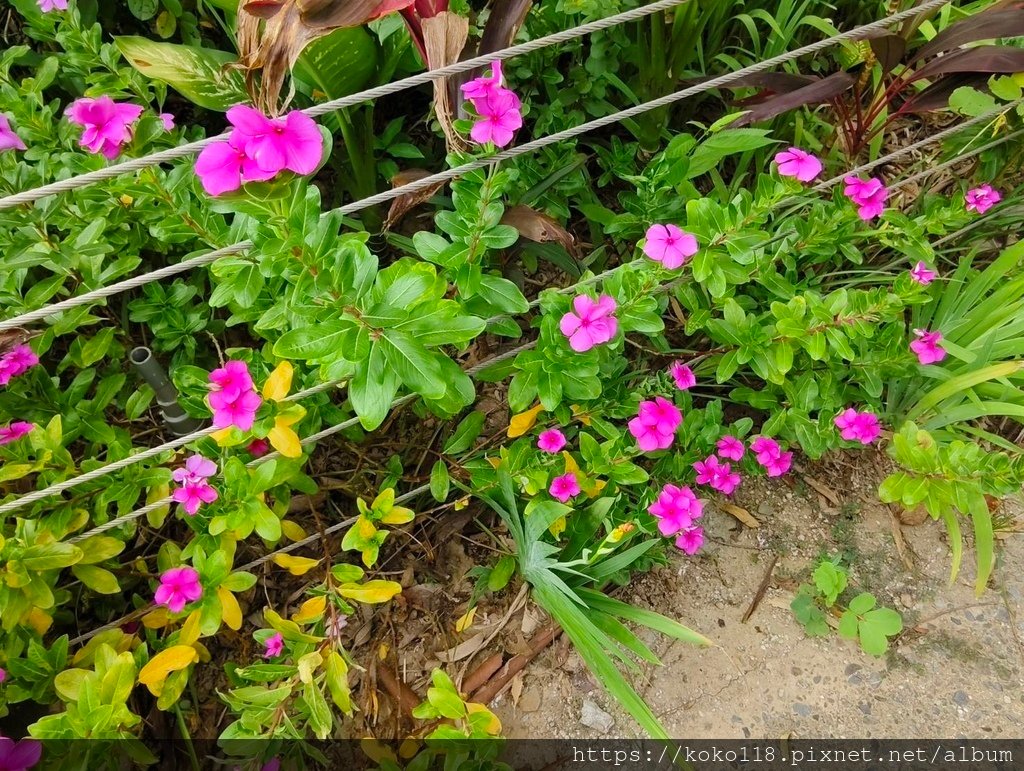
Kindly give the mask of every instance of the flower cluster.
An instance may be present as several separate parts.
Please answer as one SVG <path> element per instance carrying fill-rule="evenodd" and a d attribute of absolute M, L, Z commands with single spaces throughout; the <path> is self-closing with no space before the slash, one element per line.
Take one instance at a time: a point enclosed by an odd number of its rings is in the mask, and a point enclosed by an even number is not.
<path fill-rule="evenodd" d="M 965 208 L 969 211 L 979 214 L 983 214 L 1002 200 L 1002 195 L 988 184 L 984 184 L 976 188 L 969 190 L 965 195 Z"/>
<path fill-rule="evenodd" d="M 253 108 L 245 105 L 237 105 L 227 110 L 227 118 L 233 127 L 228 139 L 212 143 L 203 149 L 196 161 L 195 170 L 205 191 L 214 196 L 236 190 L 245 182 L 269 180 L 281 171 L 288 170 L 300 175 L 307 175 L 316 170 L 323 157 L 323 138 L 317 123 L 300 111 L 291 111 L 284 117 L 270 118 Z"/>
<path fill-rule="evenodd" d="M 83 148 L 93 153 L 102 154 L 108 159 L 114 159 L 120 154 L 122 147 L 130 142 L 133 136 L 133 125 L 143 113 L 143 107 L 130 103 L 119 103 L 105 95 L 97 98 L 79 98 L 70 105 L 65 114 L 70 122 L 83 127 L 80 143 Z"/>
<path fill-rule="evenodd" d="M 186 513 L 190 516 L 194 516 L 202 504 L 214 502 L 218 497 L 217 491 L 206 481 L 218 471 L 215 462 L 197 454 L 187 459 L 184 467 L 175 470 L 172 475 L 174 481 L 182 485 L 173 491 L 172 499 L 181 504 Z"/>
<path fill-rule="evenodd" d="M 720 461 L 716 455 L 710 455 L 703 461 L 697 461 L 692 466 L 697 473 L 696 480 L 697 484 L 705 484 L 726 495 L 731 495 L 740 484 L 742 479 L 739 473 L 733 470 L 730 463 Z"/>
<path fill-rule="evenodd" d="M 767 476 L 772 477 L 782 476 L 791 468 L 793 452 L 789 451 L 783 452 L 781 446 L 773 439 L 761 436 L 753 440 L 750 445 L 750 449 L 755 455 L 758 464 L 766 469 Z"/>
<path fill-rule="evenodd" d="M 913 333 L 919 338 L 910 342 L 910 348 L 917 356 L 919 361 L 923 366 L 939 362 L 946 358 L 947 352 L 941 347 L 942 333 L 937 331 L 932 332 L 916 328 Z"/>
<path fill-rule="evenodd" d="M 516 130 L 522 127 L 521 102 L 516 94 L 502 85 L 501 61 L 494 61 L 491 66 L 491 77 L 484 76 L 476 78 L 462 86 L 463 97 L 471 103 L 479 118 L 471 128 L 470 135 L 473 140 L 481 144 L 492 143 L 498 147 L 504 147 L 511 143 Z"/>
<path fill-rule="evenodd" d="M 5 445 L 13 442 L 23 437 L 32 431 L 35 427 L 33 423 L 22 421 L 15 421 L 8 425 L 0 428 L 0 445 Z"/>
<path fill-rule="evenodd" d="M 704 542 L 703 530 L 694 523 L 703 515 L 702 504 L 690 488 L 668 484 L 663 487 L 657 500 L 648 507 L 648 511 L 658 520 L 659 531 L 666 536 L 676 536 L 676 546 L 689 555 L 696 553 Z"/>
<path fill-rule="evenodd" d="M 6 386 L 13 379 L 22 375 L 33 366 L 39 364 L 39 358 L 28 345 L 18 344 L 0 357 L 0 386 Z"/>
<path fill-rule="evenodd" d="M 834 424 L 838 428 L 843 439 L 849 441 L 857 441 L 864 445 L 869 444 L 880 436 L 881 429 L 880 422 L 876 414 L 869 411 L 858 412 L 852 408 L 848 408 L 834 418 Z"/>
<path fill-rule="evenodd" d="M 0 114 L 0 152 L 8 150 L 23 150 L 27 149 L 25 143 L 15 132 L 11 127 L 7 116 Z"/>
<path fill-rule="evenodd" d="M 649 227 L 646 232 L 643 250 L 644 254 L 654 261 L 659 262 L 667 269 L 674 270 L 685 264 L 699 249 L 696 237 L 672 224 L 666 225 L 656 224 Z"/>
<path fill-rule="evenodd" d="M 212 385 L 208 400 L 213 413 L 213 424 L 215 428 L 222 429 L 234 426 L 243 431 L 251 429 L 255 420 L 256 412 L 262 403 L 262 399 L 256 391 L 246 363 L 239 360 L 227 361 L 224 367 L 212 371 L 208 379 Z"/>
<path fill-rule="evenodd" d="M 156 591 L 154 599 L 156 604 L 165 606 L 173 613 L 180 613 L 186 604 L 199 600 L 203 592 L 198 572 L 190 566 L 169 569 L 160 575 L 160 584 Z"/>
<path fill-rule="evenodd" d="M 869 221 L 881 215 L 884 211 L 889 192 L 880 179 L 873 177 L 866 180 L 851 176 L 844 179 L 845 185 L 844 193 L 858 208 L 858 216 L 865 221 Z"/>
<path fill-rule="evenodd" d="M 662 397 L 657 397 L 653 400 L 640 402 L 638 416 L 629 421 L 628 426 L 630 432 L 637 441 L 639 448 L 645 452 L 666 449 L 672 445 L 676 432 L 682 421 L 682 413 L 672 402 Z"/>
<path fill-rule="evenodd" d="M 779 175 L 794 178 L 802 182 L 810 182 L 819 176 L 823 168 L 821 161 L 815 156 L 799 148 L 793 147 L 775 155 L 774 159 L 778 167 Z"/>
<path fill-rule="evenodd" d="M 610 295 L 601 295 L 596 301 L 588 296 L 580 295 L 572 299 L 573 311 L 567 312 L 560 321 L 560 331 L 569 339 L 570 347 L 576 352 L 586 352 L 595 346 L 609 342 L 615 337 L 618 328 L 616 319 L 613 314 L 617 307 L 616 301 Z"/>

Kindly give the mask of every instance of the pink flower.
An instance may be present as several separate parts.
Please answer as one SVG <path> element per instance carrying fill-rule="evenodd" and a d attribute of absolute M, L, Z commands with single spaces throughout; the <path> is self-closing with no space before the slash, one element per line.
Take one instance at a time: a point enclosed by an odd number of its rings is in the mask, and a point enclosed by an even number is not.
<path fill-rule="evenodd" d="M 676 538 L 675 545 L 686 554 L 691 556 L 697 552 L 702 546 L 704 542 L 704 532 L 702 528 L 698 526 L 694 526 L 682 531 Z"/>
<path fill-rule="evenodd" d="M 269 452 L 270 446 L 269 442 L 265 439 L 253 439 L 247 446 L 247 451 L 255 457 L 261 457 Z"/>
<path fill-rule="evenodd" d="M 858 412 L 852 408 L 848 408 L 834 418 L 834 423 L 840 430 L 842 438 L 849 441 L 857 441 L 864 445 L 868 445 L 878 437 L 881 431 L 880 422 L 876 414 L 869 411 Z"/>
<path fill-rule="evenodd" d="M 675 362 L 670 366 L 669 371 L 678 389 L 683 390 L 687 390 L 697 384 L 695 375 L 690 367 L 679 362 Z"/>
<path fill-rule="evenodd" d="M 0 152 L 8 150 L 27 150 L 26 146 L 22 139 L 18 136 L 10 126 L 9 120 L 6 115 L 0 114 Z"/>
<path fill-rule="evenodd" d="M 0 736 L 0 771 L 25 771 L 35 766 L 39 762 L 42 752 L 42 744 L 39 740 L 26 739 L 16 742 L 12 739 Z"/>
<path fill-rule="evenodd" d="M 493 61 L 491 65 L 491 77 L 480 76 L 461 86 L 461 90 L 464 98 L 474 103 L 474 108 L 481 112 L 476 102 L 484 99 L 498 90 L 502 85 L 502 61 Z"/>
<path fill-rule="evenodd" d="M 566 444 L 566 439 L 563 433 L 557 429 L 550 429 L 541 433 L 538 438 L 538 448 L 543 451 L 549 453 L 558 453 Z"/>
<path fill-rule="evenodd" d="M 661 396 L 651 401 L 640 402 L 638 416 L 629 421 L 628 428 L 638 443 L 639 448 L 645 452 L 666 449 L 673 444 L 675 432 L 682 421 L 682 414 L 673 403 Z"/>
<path fill-rule="evenodd" d="M 33 366 L 39 364 L 39 358 L 28 345 L 19 344 L 0 357 L 0 385 L 6 385 L 14 378 L 20 376 Z"/>
<path fill-rule="evenodd" d="M 644 254 L 653 260 L 661 263 L 667 269 L 677 269 L 686 263 L 699 249 L 698 242 L 695 236 L 682 230 L 674 224 L 664 225 L 656 224 L 649 227 L 646 232 L 643 250 Z"/>
<path fill-rule="evenodd" d="M 179 483 L 194 482 L 206 479 L 213 476 L 217 473 L 217 467 L 215 462 L 206 458 L 200 454 L 196 454 L 191 456 L 186 460 L 184 468 L 175 469 L 172 475 L 173 480 Z"/>
<path fill-rule="evenodd" d="M 213 412 L 213 425 L 217 428 L 226 428 L 233 425 L 244 431 L 251 429 L 255 419 L 256 412 L 262 403 L 262 399 L 254 389 L 247 365 L 244 361 L 234 360 L 227 362 L 224 367 L 215 370 L 208 376 L 213 387 L 207 399 Z"/>
<path fill-rule="evenodd" d="M 560 502 L 565 503 L 582 491 L 574 473 L 567 473 L 554 479 L 549 488 L 549 493 Z"/>
<path fill-rule="evenodd" d="M 915 328 L 914 333 L 919 339 L 912 341 L 909 347 L 917 356 L 921 365 L 928 365 L 942 361 L 948 353 L 940 345 L 942 338 L 941 331 L 930 332 Z"/>
<path fill-rule="evenodd" d="M 669 484 L 664 486 L 657 500 L 648 507 L 648 511 L 658 519 L 659 530 L 663 535 L 670 536 L 691 526 L 693 521 L 701 517 L 703 512 L 701 502 L 688 486 L 684 487 Z"/>
<path fill-rule="evenodd" d="M 770 459 L 764 465 L 768 477 L 778 477 L 783 475 L 788 472 L 791 466 L 793 453 L 790 451 L 780 453 L 778 457 Z"/>
<path fill-rule="evenodd" d="M 985 184 L 970 190 L 965 195 L 965 205 L 967 210 L 975 212 L 978 214 L 983 214 L 1002 200 L 1001 194 L 989 185 Z"/>
<path fill-rule="evenodd" d="M 156 591 L 154 599 L 156 604 L 166 606 L 172 613 L 179 613 L 187 603 L 199 600 L 202 595 L 202 588 L 198 572 L 190 565 L 166 570 L 160 577 L 160 585 Z"/>
<path fill-rule="evenodd" d="M 0 684 L 1 684 L 6 681 L 7 677 L 7 673 L 5 669 L 1 668 L 0 669 Z"/>
<path fill-rule="evenodd" d="M 35 428 L 34 424 L 23 421 L 16 421 L 6 426 L 0 428 L 0 445 L 5 445 L 13 442 L 23 437 L 29 433 Z"/>
<path fill-rule="evenodd" d="M 799 148 L 793 147 L 775 155 L 774 159 L 778 167 L 779 175 L 793 177 L 802 182 L 809 182 L 815 179 L 821 172 L 823 168 L 821 161 L 815 156 Z"/>
<path fill-rule="evenodd" d="M 716 448 L 718 453 L 721 457 L 735 461 L 741 460 L 745 452 L 744 444 L 741 440 L 730 435 L 724 435 L 716 444 Z"/>
<path fill-rule="evenodd" d="M 271 119 L 248 105 L 237 105 L 227 110 L 227 118 L 234 127 L 231 137 L 237 147 L 243 149 L 247 157 L 253 160 L 261 171 L 273 174 L 286 169 L 300 175 L 306 175 L 314 172 L 322 159 L 323 149 L 323 138 L 315 121 L 299 111 L 293 110 L 285 116 Z"/>
<path fill-rule="evenodd" d="M 239 360 L 229 360 L 223 367 L 213 370 L 208 377 L 212 387 L 212 391 L 221 393 L 230 401 L 235 399 L 244 392 L 254 390 L 254 384 L 245 361 Z"/>
<path fill-rule="evenodd" d="M 172 131 L 175 127 L 175 118 L 173 114 L 169 113 L 162 113 L 158 116 L 161 121 L 166 131 Z"/>
<path fill-rule="evenodd" d="M 181 504 L 186 513 L 190 516 L 195 516 L 202 504 L 215 502 L 218 497 L 217 491 L 204 480 L 188 480 L 172 492 L 172 499 Z"/>
<path fill-rule="evenodd" d="M 733 471 L 729 463 L 721 463 L 716 456 L 712 455 L 702 461 L 694 462 L 693 467 L 697 473 L 696 483 L 701 484 L 706 484 L 727 495 L 731 495 L 741 482 L 741 477 L 738 473 Z"/>
<path fill-rule="evenodd" d="M 42 12 L 47 13 L 56 10 L 66 11 L 68 7 L 68 0 L 37 0 L 39 7 Z"/>
<path fill-rule="evenodd" d="M 284 645 L 284 640 L 282 634 L 278 632 L 267 638 L 264 643 L 265 649 L 264 658 L 270 659 L 281 655 Z"/>
<path fill-rule="evenodd" d="M 925 261 L 919 261 L 909 273 L 912 280 L 924 286 L 930 284 L 936 277 L 936 273 L 928 269 Z"/>
<path fill-rule="evenodd" d="M 482 144 L 492 143 L 499 147 L 504 147 L 511 143 L 515 132 L 523 125 L 520 100 L 514 93 L 506 89 L 498 89 L 474 103 L 481 118 L 471 127 L 470 136 L 476 142 Z"/>
<path fill-rule="evenodd" d="M 758 463 L 765 468 L 769 477 L 781 476 L 790 469 L 792 461 L 792 452 L 783 452 L 780 445 L 773 439 L 764 436 L 755 438 L 751 443 L 750 448 L 755 454 Z"/>
<path fill-rule="evenodd" d="M 853 201 L 858 208 L 858 215 L 863 221 L 868 221 L 881 215 L 885 208 L 885 202 L 888 197 L 888 191 L 880 179 L 873 177 L 866 180 L 851 176 L 844 179 L 845 185 L 844 194 Z"/>
<path fill-rule="evenodd" d="M 194 169 L 205 191 L 212 197 L 236 190 L 244 183 L 252 181 L 263 181 L 271 179 L 277 172 L 268 172 L 261 170 L 255 160 L 249 157 L 233 136 L 226 141 L 216 142 L 205 147 L 200 153 L 196 161 Z"/>
<path fill-rule="evenodd" d="M 134 104 L 114 102 L 108 95 L 95 98 L 79 98 L 69 106 L 66 112 L 69 121 L 84 128 L 80 141 L 81 146 L 93 153 L 102 153 L 107 159 L 115 159 L 120 153 L 122 146 L 131 141 L 132 135 L 132 125 L 143 112 L 143 107 Z"/>
<path fill-rule="evenodd" d="M 577 352 L 585 352 L 597 345 L 606 343 L 613 339 L 617 332 L 617 321 L 613 315 L 617 307 L 615 300 L 607 295 L 601 295 L 596 301 L 585 295 L 579 295 L 573 299 L 573 311 L 566 313 L 560 321 L 560 330 L 569 340 L 570 347 Z"/>

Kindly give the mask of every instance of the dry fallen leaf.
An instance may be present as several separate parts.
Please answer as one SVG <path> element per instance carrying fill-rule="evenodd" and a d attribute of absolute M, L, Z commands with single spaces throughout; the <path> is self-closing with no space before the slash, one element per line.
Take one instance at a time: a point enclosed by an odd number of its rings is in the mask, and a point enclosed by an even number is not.
<path fill-rule="evenodd" d="M 510 689 L 510 693 L 512 700 L 514 706 L 518 706 L 524 687 L 523 682 L 523 676 L 522 671 L 516 674 L 511 683 Z"/>
<path fill-rule="evenodd" d="M 500 223 L 516 228 L 522 237 L 535 242 L 551 242 L 560 243 L 571 255 L 575 253 L 575 239 L 567 230 L 551 217 L 528 206 L 518 205 L 506 209 Z"/>
<path fill-rule="evenodd" d="M 760 527 L 760 522 L 744 508 L 728 503 L 721 503 L 720 508 L 734 517 L 747 527 L 755 529 Z"/>
<path fill-rule="evenodd" d="M 459 661 L 473 655 L 483 647 L 486 641 L 486 633 L 482 632 L 475 635 L 458 645 L 443 651 L 436 651 L 434 655 L 443 662 L 452 663 Z"/>
<path fill-rule="evenodd" d="M 442 187 L 444 183 L 438 183 L 422 190 L 402 195 L 393 200 L 386 219 L 383 225 L 383 230 L 387 231 L 394 227 L 409 211 L 428 200 Z M 392 187 L 396 188 L 412 183 L 429 176 L 431 172 L 421 169 L 409 169 L 398 172 L 392 179 Z"/>
<path fill-rule="evenodd" d="M 457 14 L 444 11 L 432 17 L 421 19 L 424 44 L 429 69 L 438 69 L 457 62 L 468 38 L 469 20 Z M 445 136 L 449 152 L 456 151 L 466 151 L 471 147 L 455 130 L 453 125 L 454 117 L 452 93 L 449 88 L 449 77 L 434 81 L 434 107 L 436 116 Z"/>

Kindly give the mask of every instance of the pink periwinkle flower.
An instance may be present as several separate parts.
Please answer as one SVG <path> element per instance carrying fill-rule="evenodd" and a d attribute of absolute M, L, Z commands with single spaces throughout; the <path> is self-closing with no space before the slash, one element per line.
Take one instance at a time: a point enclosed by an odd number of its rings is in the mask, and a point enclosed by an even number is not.
<path fill-rule="evenodd" d="M 796 147 L 793 147 L 787 150 L 777 153 L 774 158 L 780 175 L 795 178 L 802 182 L 809 182 L 813 180 L 821 173 L 823 166 L 820 160 L 814 155 Z"/>
<path fill-rule="evenodd" d="M 27 148 L 24 142 L 11 127 L 7 116 L 0 113 L 0 152 L 8 150 L 26 150 Z"/>
<path fill-rule="evenodd" d="M 265 647 L 264 658 L 270 659 L 281 655 L 284 645 L 284 639 L 281 633 L 278 632 L 267 638 L 264 643 Z"/>
<path fill-rule="evenodd" d="M 783 452 L 781 446 L 773 439 L 761 436 L 752 441 L 750 447 L 760 465 L 766 469 L 767 476 L 772 477 L 782 476 L 791 468 L 793 452 Z"/>
<path fill-rule="evenodd" d="M 608 295 L 601 295 L 596 301 L 586 295 L 579 295 L 572 300 L 573 310 L 565 314 L 560 321 L 560 330 L 569 340 L 570 347 L 577 352 L 586 352 L 595 346 L 611 341 L 617 333 L 617 321 L 613 314 L 617 307 L 616 301 Z"/>
<path fill-rule="evenodd" d="M 667 483 L 663 488 L 657 500 L 648 507 L 648 511 L 658 519 L 658 528 L 663 535 L 670 536 L 691 526 L 695 520 L 701 517 L 703 513 L 701 502 L 688 486 L 681 487 Z"/>
<path fill-rule="evenodd" d="M 213 143 L 202 150 L 197 158 L 194 169 L 205 191 L 213 197 L 236 190 L 244 183 L 254 181 L 265 181 L 271 179 L 276 173 L 261 170 L 255 160 L 248 155 L 241 144 L 233 136 L 227 140 Z"/>
<path fill-rule="evenodd" d="M 16 742 L 11 738 L 0 736 L 0 771 L 25 771 L 37 765 L 41 757 L 42 751 L 42 744 L 39 740 L 25 739 Z"/>
<path fill-rule="evenodd" d="M 730 463 L 721 463 L 715 455 L 710 455 L 703 461 L 697 461 L 692 466 L 697 473 L 696 482 L 700 484 L 706 484 L 727 495 L 732 494 L 742 481 L 740 474 L 732 470 Z"/>
<path fill-rule="evenodd" d="M 549 493 L 560 502 L 565 503 L 581 492 L 581 488 L 577 479 L 574 473 L 567 473 L 554 479 L 549 488 Z"/>
<path fill-rule="evenodd" d="M 484 99 L 502 87 L 502 64 L 500 60 L 491 63 L 491 75 L 478 77 L 461 86 L 461 90 L 464 98 L 474 103 L 476 109 L 476 102 Z"/>
<path fill-rule="evenodd" d="M 133 135 L 132 126 L 143 112 L 142 106 L 129 103 L 118 103 L 106 95 L 96 98 L 81 98 L 74 101 L 65 112 L 69 121 L 83 127 L 80 145 L 92 153 L 101 153 L 108 159 L 116 159 L 124 145 L 131 141 Z"/>
<path fill-rule="evenodd" d="M 233 360 L 226 363 L 224 367 L 214 370 L 209 377 L 212 387 L 208 400 L 213 413 L 213 424 L 215 428 L 226 428 L 233 425 L 243 431 L 251 430 L 256 413 L 263 400 L 254 389 L 247 365 L 244 361 Z"/>
<path fill-rule="evenodd" d="M 858 412 L 852 408 L 848 408 L 835 417 L 834 423 L 839 430 L 842 438 L 848 441 L 857 441 L 864 445 L 868 445 L 878 438 L 882 429 L 877 415 L 869 411 Z"/>
<path fill-rule="evenodd" d="M 790 451 L 780 453 L 779 457 L 769 460 L 764 466 L 768 477 L 778 477 L 783 475 L 791 469 L 793 453 Z"/>
<path fill-rule="evenodd" d="M 475 142 L 482 144 L 492 143 L 498 147 L 504 147 L 511 143 L 516 130 L 522 127 L 521 102 L 517 95 L 507 89 L 500 88 L 473 103 L 480 117 L 471 128 L 470 135 Z"/>
<path fill-rule="evenodd" d="M 927 365 L 940 362 L 946 357 L 947 353 L 941 346 L 942 335 L 940 331 L 931 332 L 915 328 L 914 333 L 918 338 L 910 343 L 910 349 L 917 355 L 919 362 L 923 365 Z"/>
<path fill-rule="evenodd" d="M 172 613 L 180 613 L 186 604 L 199 600 L 203 592 L 198 571 L 189 566 L 169 569 L 160 575 L 160 585 L 156 591 L 154 599 L 156 604 L 166 606 Z"/>
<path fill-rule="evenodd" d="M 229 360 L 223 367 L 215 369 L 210 373 L 209 378 L 213 391 L 220 392 L 229 400 L 235 400 L 241 393 L 254 389 L 254 384 L 245 361 L 239 360 Z"/>
<path fill-rule="evenodd" d="M 269 442 L 265 439 L 260 439 L 258 438 L 251 441 L 246 448 L 249 453 L 255 457 L 261 457 L 269 452 L 270 448 Z"/>
<path fill-rule="evenodd" d="M 868 221 L 881 215 L 885 209 L 885 203 L 888 197 L 888 190 L 880 179 L 873 177 L 866 180 L 851 176 L 844 179 L 845 185 L 844 193 L 858 208 L 858 215 L 863 221 Z"/>
<path fill-rule="evenodd" d="M 175 489 L 172 493 L 172 499 L 181 504 L 186 513 L 190 516 L 194 516 L 202 505 L 214 502 L 218 497 L 218 492 L 204 479 L 199 480 L 190 480 L 183 483 L 181 487 Z"/>
<path fill-rule="evenodd" d="M 39 358 L 29 346 L 24 344 L 19 344 L 0 357 L 0 385 L 6 385 L 13 379 L 22 375 L 29 369 L 39 363 Z"/>
<path fill-rule="evenodd" d="M 935 279 L 937 274 L 933 271 L 929 269 L 924 261 L 918 261 L 914 268 L 909 271 L 909 275 L 913 281 L 923 286 L 927 286 Z"/>
<path fill-rule="evenodd" d="M 15 421 L 8 425 L 0 428 L 0 445 L 4 445 L 9 444 L 25 436 L 32 431 L 35 427 L 33 423 L 22 421 Z"/>
<path fill-rule="evenodd" d="M 682 421 L 682 414 L 673 403 L 661 396 L 653 400 L 641 402 L 637 416 L 629 421 L 628 426 L 630 432 L 637 441 L 639 448 L 645 452 L 666 449 L 673 444 L 675 433 Z"/>
<path fill-rule="evenodd" d="M 985 184 L 970 190 L 965 195 L 965 206 L 967 210 L 979 214 L 983 214 L 1002 200 L 1001 194 L 989 185 Z"/>
<path fill-rule="evenodd" d="M 36 0 L 41 11 L 45 13 L 51 12 L 55 10 L 66 11 L 68 8 L 68 0 Z"/>
<path fill-rule="evenodd" d="M 698 526 L 693 526 L 680 532 L 675 541 L 675 545 L 686 554 L 690 556 L 694 555 L 702 546 L 704 542 L 704 532 L 702 528 Z"/>
<path fill-rule="evenodd" d="M 674 224 L 665 225 L 659 224 L 654 224 L 646 231 L 643 249 L 644 254 L 651 259 L 662 264 L 665 269 L 676 269 L 688 262 L 691 257 L 696 254 L 699 248 L 697 240 L 695 236 L 682 230 Z"/>
<path fill-rule="evenodd" d="M 717 454 L 723 458 L 729 459 L 735 461 L 741 460 L 745 452 L 745 447 L 743 441 L 730 435 L 724 435 L 716 444 Z"/>
<path fill-rule="evenodd" d="M 170 131 L 174 129 L 176 124 L 174 115 L 170 113 L 160 113 L 158 116 L 165 130 Z"/>
<path fill-rule="evenodd" d="M 675 362 L 670 366 L 669 371 L 678 389 L 683 390 L 687 390 L 696 384 L 696 378 L 694 373 L 690 367 L 679 362 Z"/>
<path fill-rule="evenodd" d="M 549 453 L 558 453 L 566 445 L 567 441 L 563 433 L 557 429 L 549 429 L 541 433 L 538 438 L 538 448 L 543 451 Z"/>
<path fill-rule="evenodd" d="M 0 668 L 0 684 L 1 684 L 6 681 L 7 677 L 7 674 L 6 670 L 1 667 Z"/>
<path fill-rule="evenodd" d="M 194 454 L 187 459 L 183 468 L 176 469 L 172 474 L 173 480 L 179 483 L 191 482 L 203 480 L 213 476 L 217 473 L 217 467 L 215 462 L 199 454 Z"/>

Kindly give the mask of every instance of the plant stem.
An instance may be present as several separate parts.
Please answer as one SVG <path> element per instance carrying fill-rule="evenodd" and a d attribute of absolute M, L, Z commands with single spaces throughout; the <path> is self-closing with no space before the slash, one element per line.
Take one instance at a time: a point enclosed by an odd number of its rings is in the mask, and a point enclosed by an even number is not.
<path fill-rule="evenodd" d="M 175 703 L 174 708 L 178 726 L 187 747 L 193 771 L 200 771 L 200 766 L 191 737 L 186 724 L 181 710 L 180 703 Z"/>

